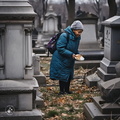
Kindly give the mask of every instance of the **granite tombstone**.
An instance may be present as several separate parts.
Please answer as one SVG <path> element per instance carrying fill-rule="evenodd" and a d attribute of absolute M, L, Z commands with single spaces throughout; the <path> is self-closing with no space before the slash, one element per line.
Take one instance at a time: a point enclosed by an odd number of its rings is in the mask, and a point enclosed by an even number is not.
<path fill-rule="evenodd" d="M 100 90 L 101 96 L 95 97 L 93 97 L 93 102 L 91 103 L 85 103 L 84 108 L 84 112 L 87 119 L 92 120 L 109 120 L 113 119 L 117 120 L 119 119 L 120 109 L 120 104 L 119 106 L 120 100 L 120 76 L 119 78 L 120 72 L 119 74 L 120 68 L 119 66 L 120 56 L 119 50 L 120 46 L 120 41 L 119 43 L 120 38 L 119 33 L 120 35 L 120 16 L 115 16 L 111 18 L 110 18 L 103 23 L 105 26 L 104 36 L 105 40 L 103 41 L 105 41 L 104 46 L 105 44 L 104 53 L 104 57 L 100 64 L 100 68 L 98 68 L 96 80 L 94 79 L 98 84 Z M 87 82 L 86 83 L 92 84 L 91 83 L 91 81 Z M 98 81 L 99 79 L 99 83 Z M 94 74 L 93 75 L 94 77 Z"/>
<path fill-rule="evenodd" d="M 31 34 L 32 26 L 35 15 L 35 14 L 32 7 L 31 6 L 28 2 L 28 0 L 1 0 L 0 3 L 0 60 L 3 62 L 0 62 L 0 120 L 33 120 L 33 119 L 37 120 L 41 120 L 42 118 L 42 113 L 40 110 L 36 109 L 36 102 L 35 104 L 36 98 L 37 90 L 39 86 L 35 78 L 33 78 L 32 57 L 32 38 Z"/>

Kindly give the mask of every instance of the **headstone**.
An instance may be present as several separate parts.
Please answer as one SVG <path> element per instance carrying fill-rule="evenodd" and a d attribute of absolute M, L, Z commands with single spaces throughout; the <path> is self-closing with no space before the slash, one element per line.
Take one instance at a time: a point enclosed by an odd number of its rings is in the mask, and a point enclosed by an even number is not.
<path fill-rule="evenodd" d="M 32 38 L 31 34 L 32 26 L 35 15 L 35 14 L 32 7 L 31 6 L 28 2 L 28 0 L 1 0 L 0 3 L 0 61 L 1 59 L 0 66 L 0 116 L 0 120 L 24 120 L 22 119 L 29 120 L 41 120 L 42 118 L 42 113 L 40 110 L 36 109 L 36 95 L 38 91 L 39 86 L 36 79 L 34 78 L 33 77 L 32 56 Z"/>
<path fill-rule="evenodd" d="M 103 22 L 104 27 L 105 25 L 104 38 L 105 39 L 104 42 L 105 42 L 104 45 L 104 57 L 100 63 L 100 67 L 98 68 L 97 73 L 98 77 L 102 80 L 105 81 L 115 78 L 117 76 L 115 67 L 116 65 L 120 60 L 120 56 L 118 51 L 119 51 L 120 46 L 119 42 L 120 36 L 119 37 L 120 31 L 119 27 L 120 25 L 120 18 L 119 16 L 115 16 L 111 18 L 110 18 L 107 20 Z M 88 79 L 90 79 L 89 75 L 86 79 L 86 83 L 90 83 L 88 84 L 90 85 L 91 80 Z M 97 79 L 96 82 L 98 82 Z M 94 74 L 93 75 L 94 77 Z"/>
<path fill-rule="evenodd" d="M 45 46 L 53 35 L 59 32 L 58 25 L 58 17 L 56 13 L 54 11 L 52 6 L 49 6 L 48 10 L 45 16 L 43 23 L 42 38 L 41 39 L 43 46 Z"/>
<path fill-rule="evenodd" d="M 88 17 L 79 19 L 84 25 L 84 31 L 81 36 L 82 39 L 80 43 L 79 49 L 96 49 L 100 48 L 99 45 L 97 37 L 97 20 L 98 18 L 97 17 L 93 18 L 95 17 L 88 18 L 90 17 L 86 18 Z"/>
<path fill-rule="evenodd" d="M 53 10 L 52 6 L 50 6 L 45 16 L 45 18 L 43 24 L 43 33 L 53 34 L 57 32 L 58 32 L 58 20 L 57 15 Z"/>
<path fill-rule="evenodd" d="M 57 32 L 61 31 L 61 16 L 56 14 L 53 9 L 54 8 L 50 5 L 47 12 L 44 17 L 43 23 L 43 27 L 41 31 L 38 31 L 38 37 L 37 44 L 35 48 L 33 48 L 33 52 L 39 55 L 40 56 L 47 56 L 48 54 L 48 52 L 46 48 L 45 47 L 48 42 L 50 39 L 50 38 L 54 36 L 54 34 L 59 33 Z"/>
<path fill-rule="evenodd" d="M 103 57 L 103 49 L 101 49 L 98 39 L 97 28 L 97 24 L 98 18 L 94 16 L 88 17 L 90 16 L 85 15 L 87 16 L 81 17 L 76 18 L 76 19 L 81 21 L 82 22 L 84 26 L 84 30 L 81 36 L 81 40 L 79 46 L 79 50 L 82 55 L 87 59 L 85 60 L 101 60 Z"/>
<path fill-rule="evenodd" d="M 107 20 L 103 23 L 105 27 L 104 36 L 105 41 L 104 46 L 104 57 L 101 62 L 100 64 L 100 68 L 98 68 L 98 75 L 102 80 L 106 81 L 116 77 L 116 72 L 115 68 L 116 64 L 120 61 L 120 53 L 118 52 L 120 47 L 120 40 L 119 42 L 120 36 L 119 37 L 120 32 L 120 28 L 119 30 L 120 22 L 120 18 L 119 16 L 115 16 Z"/>
<path fill-rule="evenodd" d="M 104 36 L 105 40 L 104 47 L 105 45 L 104 52 L 104 57 L 100 64 L 100 68 L 98 68 L 97 73 L 98 77 L 97 75 L 96 79 L 100 78 L 100 82 L 96 81 L 98 84 L 100 90 L 101 96 L 95 97 L 93 97 L 93 103 L 85 103 L 84 107 L 84 111 L 85 115 L 88 119 L 89 116 L 91 118 L 88 120 L 102 120 L 107 119 L 105 120 L 112 119 L 117 119 L 119 118 L 120 110 L 120 104 L 119 106 L 120 98 L 120 80 L 119 75 L 120 67 L 119 63 L 120 59 L 120 53 L 118 52 L 120 47 L 119 41 L 120 37 L 119 35 L 120 33 L 120 16 L 115 16 L 111 18 L 110 18 L 103 23 L 105 26 Z M 94 77 L 94 74 L 93 75 Z M 116 78 L 117 77 L 119 78 Z"/>
<path fill-rule="evenodd" d="M 33 68 L 34 72 L 32 73 L 35 75 L 33 75 L 36 79 L 38 82 L 39 86 L 47 84 L 46 83 L 46 78 L 44 74 L 40 71 L 40 56 L 35 54 L 34 53 L 32 59 L 33 57 Z"/>

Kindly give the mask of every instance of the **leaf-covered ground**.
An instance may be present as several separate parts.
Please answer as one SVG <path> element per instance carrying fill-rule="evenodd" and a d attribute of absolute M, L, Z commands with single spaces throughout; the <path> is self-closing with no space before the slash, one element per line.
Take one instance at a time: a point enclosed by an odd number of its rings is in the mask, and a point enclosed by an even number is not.
<path fill-rule="evenodd" d="M 51 57 L 41 57 L 40 60 L 41 67 L 41 71 L 45 74 L 47 79 L 46 80 L 46 86 L 40 87 L 40 91 L 43 93 L 43 97 L 45 106 L 46 107 L 42 108 L 42 112 L 44 113 L 44 120 L 85 120 L 85 118 L 83 112 L 83 107 L 84 103 L 88 102 L 92 102 L 92 97 L 97 96 L 99 95 L 99 91 L 96 87 L 92 87 L 90 88 L 86 86 L 84 82 L 84 78 L 86 74 L 87 71 L 89 71 L 89 69 L 83 69 L 81 66 L 79 69 L 75 70 L 75 76 L 74 74 L 75 79 L 71 82 L 70 90 L 74 93 L 72 94 L 66 95 L 68 94 L 62 95 L 58 95 L 59 90 L 58 81 L 54 81 L 49 79 L 49 68 Z"/>

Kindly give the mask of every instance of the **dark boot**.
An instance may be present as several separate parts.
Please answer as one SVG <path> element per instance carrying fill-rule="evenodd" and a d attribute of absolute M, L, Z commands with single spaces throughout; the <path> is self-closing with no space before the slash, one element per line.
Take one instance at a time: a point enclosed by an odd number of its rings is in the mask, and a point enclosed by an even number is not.
<path fill-rule="evenodd" d="M 60 90 L 59 95 L 64 94 L 65 94 L 65 82 L 59 80 L 59 86 Z"/>
<path fill-rule="evenodd" d="M 69 91 L 70 85 L 70 79 L 69 81 L 65 83 L 65 93 L 68 94 L 73 94 L 71 93 L 73 92 Z"/>

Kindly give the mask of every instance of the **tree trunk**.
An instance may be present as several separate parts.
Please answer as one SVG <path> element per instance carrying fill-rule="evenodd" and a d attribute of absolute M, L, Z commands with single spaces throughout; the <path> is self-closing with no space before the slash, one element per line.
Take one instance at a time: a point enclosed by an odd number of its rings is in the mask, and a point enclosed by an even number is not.
<path fill-rule="evenodd" d="M 70 24 L 74 21 L 75 15 L 75 0 L 68 0 L 70 1 L 66 2 L 66 4 L 68 12 L 68 18 L 67 25 L 72 25 Z"/>
<path fill-rule="evenodd" d="M 115 0 L 108 0 L 109 10 L 109 17 L 113 17 L 114 16 L 117 14 L 117 6 Z"/>

